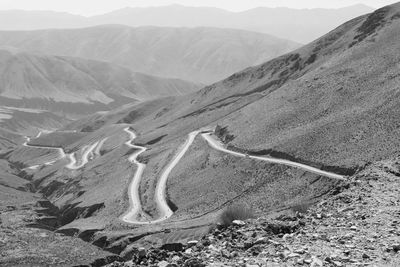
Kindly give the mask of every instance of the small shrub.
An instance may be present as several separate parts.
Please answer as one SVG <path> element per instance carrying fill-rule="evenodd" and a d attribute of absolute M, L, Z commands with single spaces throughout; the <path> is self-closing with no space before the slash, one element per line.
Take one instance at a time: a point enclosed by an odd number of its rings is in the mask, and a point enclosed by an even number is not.
<path fill-rule="evenodd" d="M 400 12 L 397 13 L 391 17 L 391 20 L 395 20 L 400 19 Z"/>
<path fill-rule="evenodd" d="M 251 209 L 246 206 L 242 204 L 235 204 L 237 205 L 232 205 L 226 208 L 221 214 L 219 218 L 219 222 L 224 226 L 228 226 L 231 225 L 234 220 L 244 220 L 252 218 L 254 218 L 254 214 Z"/>
<path fill-rule="evenodd" d="M 300 58 L 300 54 L 297 53 L 290 56 L 290 58 L 291 61 L 299 61 L 297 60 L 302 58 Z"/>
<path fill-rule="evenodd" d="M 297 60 L 291 68 L 291 70 L 296 71 L 300 69 L 301 69 L 301 67 L 300 60 Z"/>
<path fill-rule="evenodd" d="M 361 42 L 362 41 L 382 27 L 383 27 L 386 21 L 386 16 L 389 11 L 390 11 L 390 7 L 385 7 L 380 9 L 379 9 L 367 17 L 367 18 L 364 22 L 357 30 L 359 34 L 354 37 L 354 38 L 357 42 Z"/>
<path fill-rule="evenodd" d="M 305 63 L 307 65 L 311 64 L 315 62 L 317 58 L 317 54 L 313 53 L 315 54 L 313 54 L 309 57 Z"/>
<path fill-rule="evenodd" d="M 215 134 L 221 139 L 223 143 L 228 143 L 232 141 L 235 137 L 235 136 L 231 134 L 230 135 L 226 125 L 226 127 L 223 127 L 219 125 L 217 125 L 215 129 Z"/>
<path fill-rule="evenodd" d="M 280 73 L 279 76 L 281 78 L 289 75 L 289 71 L 290 70 L 286 69 Z"/>
<path fill-rule="evenodd" d="M 307 212 L 308 210 L 312 205 L 312 203 L 306 202 L 300 202 L 302 203 L 298 203 L 292 206 L 291 205 L 291 210 L 295 213 L 303 214 Z"/>

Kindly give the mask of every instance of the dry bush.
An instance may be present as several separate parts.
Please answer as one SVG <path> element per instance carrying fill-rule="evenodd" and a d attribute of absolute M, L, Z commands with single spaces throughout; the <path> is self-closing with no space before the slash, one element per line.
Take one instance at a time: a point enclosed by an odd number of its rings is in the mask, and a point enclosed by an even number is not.
<path fill-rule="evenodd" d="M 290 207 L 291 210 L 295 213 L 303 214 L 307 212 L 308 210 L 312 205 L 312 203 L 308 202 L 299 202 Z"/>
<path fill-rule="evenodd" d="M 228 207 L 222 212 L 219 218 L 219 222 L 224 226 L 228 226 L 231 225 L 234 220 L 244 220 L 248 219 L 253 218 L 255 217 L 253 212 L 250 208 L 245 205 L 241 204 L 236 204 Z"/>

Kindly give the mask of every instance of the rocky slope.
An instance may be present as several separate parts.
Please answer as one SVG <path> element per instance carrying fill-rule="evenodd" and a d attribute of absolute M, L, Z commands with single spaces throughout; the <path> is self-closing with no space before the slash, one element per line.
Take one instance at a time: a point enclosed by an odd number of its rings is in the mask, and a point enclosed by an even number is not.
<path fill-rule="evenodd" d="M 209 28 L 178 28 L 144 27 L 133 28 L 120 25 L 104 25 L 90 28 L 61 30 L 19 31 L 15 32 L 9 31 L 0 32 L 0 46 L 16 48 L 37 53 L 78 57 L 82 58 L 105 61 L 125 66 L 134 71 L 171 78 L 175 78 L 208 84 L 219 80 L 249 66 L 253 66 L 280 55 L 299 47 L 296 43 L 264 34 L 240 30 Z"/>
<path fill-rule="evenodd" d="M 40 212 L 46 209 L 34 204 L 40 197 L 34 195 L 27 199 L 28 194 L 17 190 L 13 193 L 9 188 L 4 191 L 4 187 L 0 185 L 0 189 L 2 201 L 0 205 L 0 266 L 72 266 L 81 264 L 88 266 L 102 266 L 107 263 L 120 259 L 120 258 L 95 246 L 90 245 L 82 240 L 54 232 L 52 228 L 44 225 L 37 224 L 37 220 L 41 217 Z M 12 193 L 18 198 L 19 203 L 4 203 L 3 198 L 8 195 L 2 193 Z M 51 222 L 51 218 L 47 218 L 47 223 Z"/>
<path fill-rule="evenodd" d="M 146 103 L 126 110 L 132 114 L 145 112 L 144 116 L 125 116 L 125 121 L 133 124 L 141 133 L 140 142 L 145 142 L 162 135 L 168 135 L 162 140 L 165 142 L 177 135 L 182 135 L 207 125 L 221 124 L 232 138 L 226 139 L 231 146 L 260 153 L 266 153 L 270 150 L 278 151 L 295 158 L 327 165 L 340 165 L 351 168 L 384 158 L 397 151 L 398 143 L 398 90 L 397 85 L 399 81 L 398 65 L 399 45 L 395 37 L 399 34 L 400 8 L 397 4 L 380 9 L 367 16 L 360 17 L 350 21 L 312 43 L 293 52 L 233 75 L 226 79 L 187 96 Z"/>
<path fill-rule="evenodd" d="M 400 77 L 398 69 L 399 55 L 399 45 L 395 37 L 399 34 L 400 24 L 400 3 L 378 10 L 370 15 L 352 20 L 334 31 L 292 54 L 281 58 L 281 60 L 265 64 L 255 71 L 242 72 L 242 81 L 258 75 L 262 76 L 277 71 L 276 78 L 269 79 L 269 83 L 279 83 L 278 88 L 264 83 L 254 90 L 267 95 L 259 100 L 224 119 L 224 124 L 228 126 L 230 134 L 237 137 L 232 141 L 232 145 L 253 150 L 261 150 L 269 147 L 296 157 L 324 163 L 330 165 L 356 166 L 382 159 L 398 151 L 398 109 L 398 85 Z"/>
<path fill-rule="evenodd" d="M 400 232 L 398 226 L 400 215 L 399 203 L 400 167 L 400 157 L 393 158 L 373 164 L 351 178 L 337 190 L 325 196 L 319 204 L 308 209 L 300 206 L 292 207 L 287 211 L 254 220 L 243 221 L 235 220 L 231 226 L 225 227 L 221 226 L 213 230 L 200 240 L 193 240 L 181 247 L 176 246 L 172 249 L 146 248 L 139 248 L 133 256 L 131 260 L 124 263 L 114 263 L 106 266 L 213 266 L 217 267 L 228 266 L 340 266 L 362 265 L 367 266 L 398 266 L 400 262 Z"/>

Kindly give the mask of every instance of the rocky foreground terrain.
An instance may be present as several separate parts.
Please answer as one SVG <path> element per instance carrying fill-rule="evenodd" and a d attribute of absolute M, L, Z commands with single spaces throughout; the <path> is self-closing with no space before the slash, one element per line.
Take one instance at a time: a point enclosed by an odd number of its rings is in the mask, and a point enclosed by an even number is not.
<path fill-rule="evenodd" d="M 305 211 L 306 206 L 301 205 L 294 207 L 287 211 L 281 211 L 274 216 L 245 221 L 236 220 L 228 227 L 218 226 L 201 240 L 194 240 L 182 247 L 177 244 L 166 246 L 162 249 L 150 248 L 152 249 L 139 248 L 130 261 L 124 262 L 115 262 L 107 266 L 157 266 L 161 267 L 184 266 L 198 267 L 203 266 L 315 266 L 400 266 L 400 202 L 399 198 L 400 190 L 400 156 L 389 160 L 383 161 L 373 164 L 351 177 L 336 190 L 331 191 L 321 202 Z"/>

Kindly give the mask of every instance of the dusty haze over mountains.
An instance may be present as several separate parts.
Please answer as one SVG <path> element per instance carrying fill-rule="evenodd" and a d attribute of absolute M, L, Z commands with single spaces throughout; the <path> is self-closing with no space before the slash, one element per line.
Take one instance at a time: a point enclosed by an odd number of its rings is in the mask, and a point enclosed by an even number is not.
<path fill-rule="evenodd" d="M 249 66 L 253 66 L 290 51 L 300 46 L 296 43 L 265 34 L 230 29 L 208 28 L 203 27 L 197 28 L 139 27 L 135 28 L 119 25 L 104 25 L 89 28 L 60 30 L 14 31 L 0 31 L 0 47 L 15 48 L 36 53 L 77 57 L 104 61 L 116 64 L 132 69 L 133 71 L 170 78 L 177 78 L 195 83 L 210 84 Z"/>
<path fill-rule="evenodd" d="M 0 266 L 157 266 L 211 267 L 296 266 L 400 266 L 400 116 L 400 2 L 374 10 L 362 4 L 338 9 L 321 9 L 259 8 L 238 12 L 225 11 L 215 7 L 205 8 L 173 6 L 120 9 L 103 15 L 88 17 L 44 11 L 0 11 L 0 40 Z"/>
<path fill-rule="evenodd" d="M 50 11 L 21 11 L 17 10 L 5 11 L 0 11 L 0 30 L 28 30 L 52 28 L 76 28 L 107 24 L 120 24 L 130 26 L 192 27 L 211 27 L 240 29 L 260 32 L 301 43 L 307 43 L 338 26 L 351 18 L 371 12 L 373 8 L 361 4 L 337 9 L 313 9 L 305 10 L 285 8 L 275 8 L 261 7 L 239 12 L 233 12 L 211 7 L 190 7 L 178 5 L 144 8 L 124 8 L 100 15 L 86 17 L 64 13 L 57 13 Z"/>

